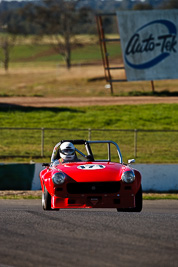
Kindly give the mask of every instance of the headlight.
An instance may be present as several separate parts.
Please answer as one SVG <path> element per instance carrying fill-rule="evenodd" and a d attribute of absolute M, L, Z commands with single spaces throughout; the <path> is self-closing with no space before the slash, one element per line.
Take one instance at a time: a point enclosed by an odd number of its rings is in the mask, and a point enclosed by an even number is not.
<path fill-rule="evenodd" d="M 60 172 L 55 173 L 52 177 L 53 183 L 59 185 L 59 184 L 63 184 L 65 180 L 66 177 L 64 173 Z"/>
<path fill-rule="evenodd" d="M 127 183 L 131 183 L 135 180 L 135 176 L 134 171 L 130 170 L 131 171 L 126 171 L 122 174 L 121 178 L 123 182 Z"/>

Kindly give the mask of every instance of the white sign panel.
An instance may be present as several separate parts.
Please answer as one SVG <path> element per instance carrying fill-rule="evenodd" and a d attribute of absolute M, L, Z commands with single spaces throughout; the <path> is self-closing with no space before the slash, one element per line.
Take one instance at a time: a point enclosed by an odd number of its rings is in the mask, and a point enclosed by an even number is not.
<path fill-rule="evenodd" d="M 121 41 L 122 50 L 126 73 L 127 79 L 128 81 L 141 80 L 178 79 L 178 10 L 152 10 L 150 11 L 121 11 L 117 12 L 117 16 Z"/>

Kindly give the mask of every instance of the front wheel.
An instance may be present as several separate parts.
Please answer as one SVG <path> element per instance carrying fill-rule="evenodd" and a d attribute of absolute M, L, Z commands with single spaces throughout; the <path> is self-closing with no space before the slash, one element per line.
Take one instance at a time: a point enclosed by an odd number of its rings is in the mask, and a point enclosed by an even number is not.
<path fill-rule="evenodd" d="M 135 199 L 136 207 L 134 208 L 130 208 L 122 209 L 118 208 L 117 211 L 120 212 L 141 212 L 142 208 L 142 201 L 143 203 L 142 196 L 142 187 L 141 185 L 135 197 Z"/>
<path fill-rule="evenodd" d="M 44 210 L 51 210 L 51 196 L 47 190 L 44 184 L 44 191 L 42 191 L 42 206 Z"/>

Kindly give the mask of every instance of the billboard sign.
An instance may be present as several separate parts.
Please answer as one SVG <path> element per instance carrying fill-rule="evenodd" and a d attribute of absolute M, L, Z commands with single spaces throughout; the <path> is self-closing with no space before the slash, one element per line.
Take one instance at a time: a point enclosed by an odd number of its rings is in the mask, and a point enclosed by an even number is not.
<path fill-rule="evenodd" d="M 128 81 L 141 80 L 177 79 L 178 77 L 178 10 L 151 10 L 147 11 L 121 11 L 117 12 L 117 16 L 120 35 L 123 56 L 127 79 Z"/>

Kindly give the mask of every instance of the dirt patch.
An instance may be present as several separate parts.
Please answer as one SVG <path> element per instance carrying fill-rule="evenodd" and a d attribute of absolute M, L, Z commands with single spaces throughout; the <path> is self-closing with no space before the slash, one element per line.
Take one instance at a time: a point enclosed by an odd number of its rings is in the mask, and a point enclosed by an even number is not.
<path fill-rule="evenodd" d="M 54 98 L 32 97 L 1 97 L 0 100 L 0 106 L 9 105 L 29 106 L 36 107 L 52 107 L 73 106 L 75 107 L 80 106 L 111 105 L 130 105 L 149 104 L 170 103 L 178 103 L 178 97 L 148 97 L 150 96 L 145 97 L 141 96 L 142 97 L 66 97 Z"/>

